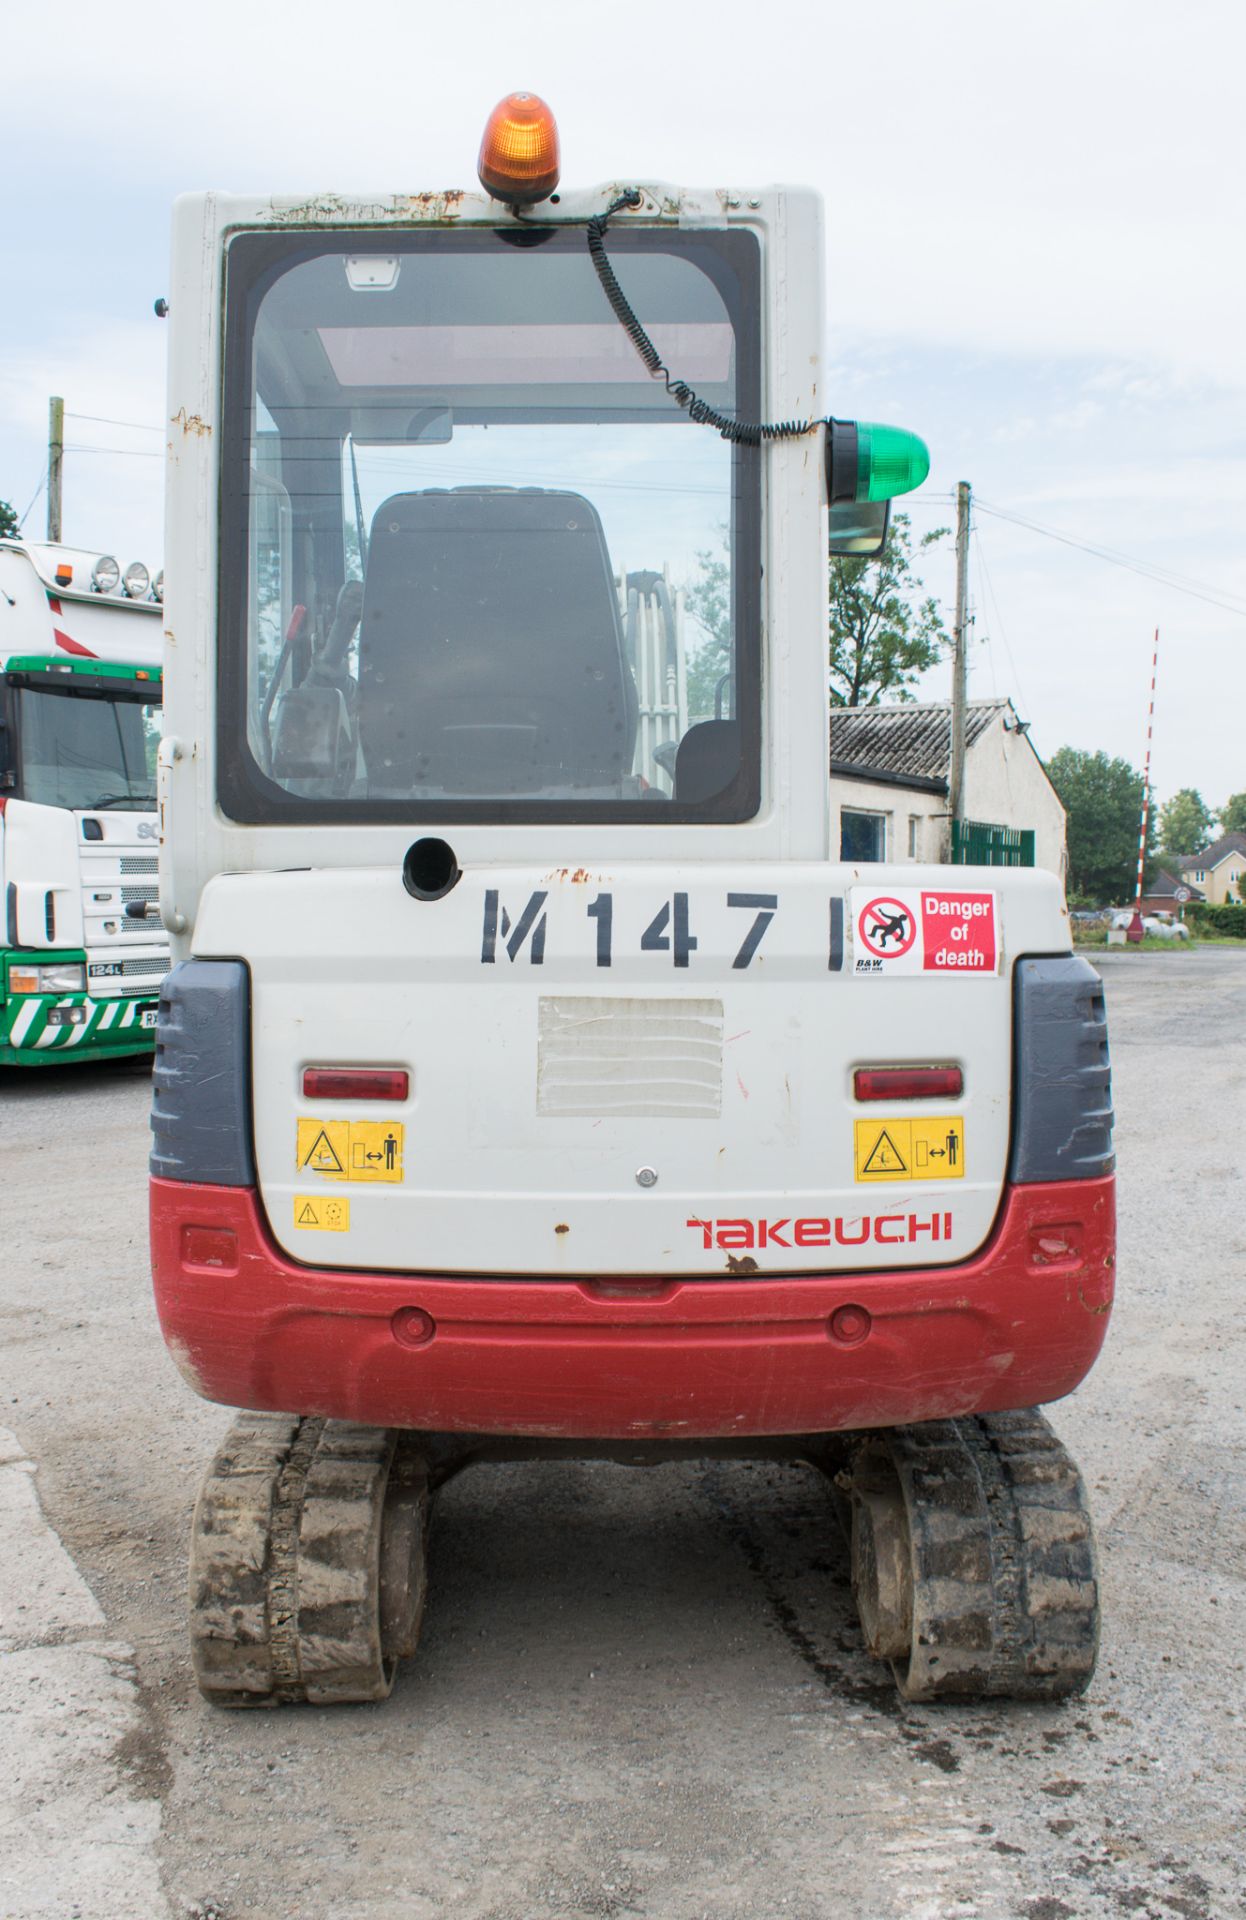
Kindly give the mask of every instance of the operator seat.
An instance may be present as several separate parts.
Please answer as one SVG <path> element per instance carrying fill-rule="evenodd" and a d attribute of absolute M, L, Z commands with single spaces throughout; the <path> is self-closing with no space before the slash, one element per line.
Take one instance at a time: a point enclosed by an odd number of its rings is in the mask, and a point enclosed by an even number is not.
<path fill-rule="evenodd" d="M 708 802 L 722 794 L 739 775 L 741 763 L 741 737 L 739 723 L 733 719 L 715 719 L 692 725 L 679 742 L 674 765 L 674 797 L 677 803 L 695 804 Z"/>
<path fill-rule="evenodd" d="M 371 792 L 444 794 L 458 798 L 535 795 L 553 798 L 586 788 L 611 798 L 631 775 L 638 716 L 636 688 L 625 658 L 620 613 L 604 532 L 594 507 L 580 495 L 565 491 L 468 487 L 397 494 L 382 503 L 372 522 L 359 639 L 359 734 Z"/>

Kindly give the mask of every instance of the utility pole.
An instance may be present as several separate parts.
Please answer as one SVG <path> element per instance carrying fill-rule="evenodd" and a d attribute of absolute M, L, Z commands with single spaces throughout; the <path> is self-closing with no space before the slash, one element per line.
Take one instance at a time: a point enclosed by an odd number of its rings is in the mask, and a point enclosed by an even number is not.
<path fill-rule="evenodd" d="M 954 857 L 956 830 L 964 821 L 965 730 L 967 691 L 968 562 L 971 485 L 962 481 L 957 486 L 956 597 L 949 781 L 949 810 L 948 859 Z"/>
<path fill-rule="evenodd" d="M 1150 776 L 1153 728 L 1158 660 L 1159 632 L 1157 627 L 1154 635 L 1152 671 L 1144 764 L 1143 790 L 1134 910 L 1126 935 L 1128 941 L 1137 945 L 1143 940 L 1145 930 L 1142 923 L 1141 905 L 1143 894 L 1144 876 L 1151 798 Z"/>
<path fill-rule="evenodd" d="M 62 469 L 64 445 L 64 402 L 62 397 L 52 396 L 49 403 L 48 461 L 47 480 L 47 539 L 49 543 L 60 543 L 62 536 Z"/>

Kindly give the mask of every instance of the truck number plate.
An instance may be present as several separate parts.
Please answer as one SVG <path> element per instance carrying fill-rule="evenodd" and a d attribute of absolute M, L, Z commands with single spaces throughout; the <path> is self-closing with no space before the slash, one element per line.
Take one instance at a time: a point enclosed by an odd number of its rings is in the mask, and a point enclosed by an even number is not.
<path fill-rule="evenodd" d="M 158 1016 L 158 1008 L 142 1008 L 139 1017 L 139 1023 L 142 1028 L 152 1029 L 156 1027 Z"/>

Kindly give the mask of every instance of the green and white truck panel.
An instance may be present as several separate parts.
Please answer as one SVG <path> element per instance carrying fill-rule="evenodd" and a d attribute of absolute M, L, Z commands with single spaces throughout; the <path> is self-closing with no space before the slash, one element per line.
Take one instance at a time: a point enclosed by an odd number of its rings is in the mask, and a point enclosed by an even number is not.
<path fill-rule="evenodd" d="M 154 799 L 154 761 L 161 702 L 161 606 L 86 585 L 96 568 L 92 555 L 72 550 L 0 542 L 0 1047 L 0 1067 L 151 1052 L 159 987 L 169 965 L 167 941 L 156 913 L 158 825 Z"/>

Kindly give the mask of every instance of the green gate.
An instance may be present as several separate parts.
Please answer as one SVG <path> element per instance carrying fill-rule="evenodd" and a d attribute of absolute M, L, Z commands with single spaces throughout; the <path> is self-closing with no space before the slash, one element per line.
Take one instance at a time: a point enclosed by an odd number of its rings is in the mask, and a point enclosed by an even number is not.
<path fill-rule="evenodd" d="M 952 822 L 951 859 L 953 864 L 1011 867 L 1033 867 L 1035 863 L 1035 832 L 1031 829 L 1018 829 L 976 821 Z"/>

